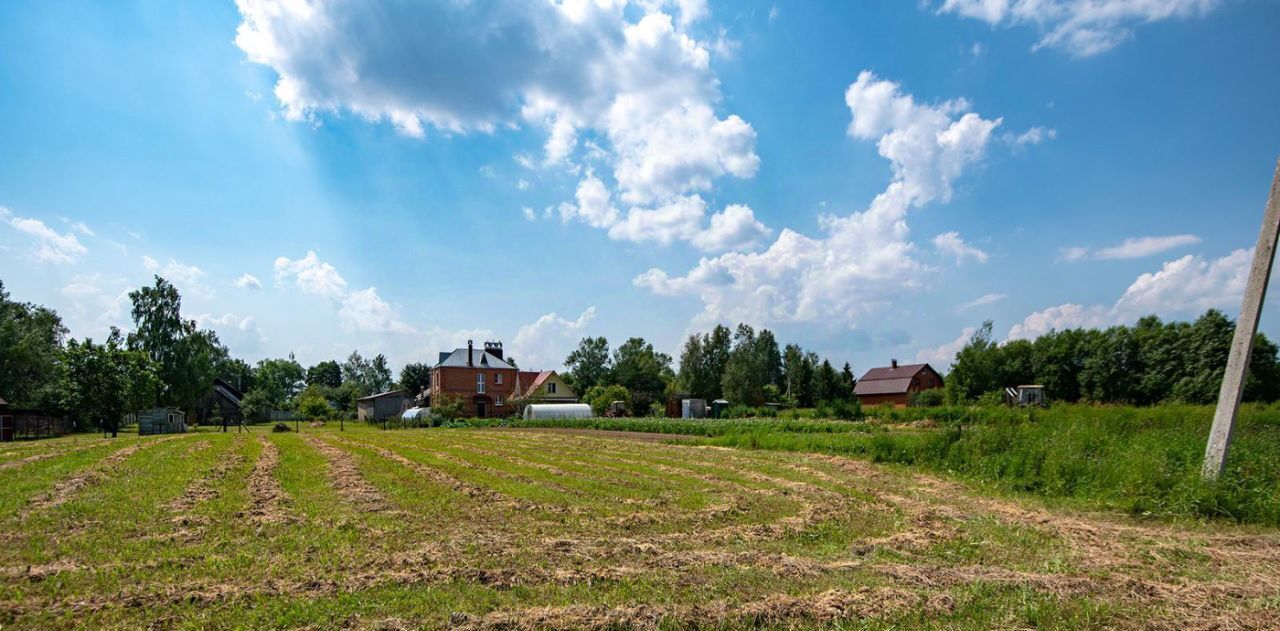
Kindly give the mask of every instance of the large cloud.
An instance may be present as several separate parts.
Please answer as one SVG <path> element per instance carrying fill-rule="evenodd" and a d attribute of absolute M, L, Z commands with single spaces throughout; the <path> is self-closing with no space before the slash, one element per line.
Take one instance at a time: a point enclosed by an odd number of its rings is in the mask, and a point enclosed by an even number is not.
<path fill-rule="evenodd" d="M 521 326 L 517 331 L 511 351 L 523 369 L 529 370 L 542 369 L 558 369 L 583 333 L 585 328 L 595 317 L 596 310 L 593 306 L 588 308 L 574 320 L 564 318 L 553 312 L 542 316 L 533 323 Z"/>
<path fill-rule="evenodd" d="M 1131 36 L 1134 25 L 1169 19 L 1199 16 L 1207 13 L 1220 4 L 1220 0 L 943 0 L 939 11 L 982 20 L 994 26 L 1026 24 L 1033 25 L 1043 33 L 1035 48 L 1050 47 L 1061 48 L 1076 56 L 1090 56 L 1109 50 Z"/>
<path fill-rule="evenodd" d="M 684 28 L 707 13 L 704 1 L 626 3 L 606 0 L 455 2 L 451 1 L 376 3 L 341 0 L 306 2 L 282 0 L 236 0 L 243 18 L 235 41 L 251 61 L 270 66 L 278 75 L 275 94 L 288 118 L 318 120 L 322 113 L 348 111 L 372 120 L 387 120 L 406 135 L 422 137 L 431 128 L 457 133 L 495 130 L 527 122 L 547 129 L 546 162 L 555 163 L 571 158 L 584 132 L 608 142 L 608 157 L 624 202 L 651 204 L 692 191 L 708 190 L 719 176 L 752 177 L 758 166 L 753 128 L 738 116 L 719 117 L 713 109 L 720 97 L 707 46 L 687 34 Z"/>
<path fill-rule="evenodd" d="M 656 268 L 637 277 L 634 283 L 663 295 L 690 294 L 699 296 L 706 304 L 700 322 L 746 321 L 755 323 L 817 321 L 854 325 L 898 296 L 921 287 L 928 267 L 914 258 L 915 245 L 908 240 L 907 211 L 930 202 L 950 200 L 954 183 L 967 166 L 981 159 L 1001 119 L 986 119 L 970 111 L 967 101 L 955 100 L 933 105 L 919 103 L 896 84 L 864 71 L 845 93 L 852 118 L 847 133 L 856 139 L 875 140 L 880 154 L 892 164 L 893 179 L 865 210 L 841 217 L 827 216 L 820 221 L 826 233 L 818 239 L 785 229 L 767 250 L 757 253 L 731 253 L 704 259 L 685 275 L 673 277 Z"/>
<path fill-rule="evenodd" d="M 277 284 L 282 285 L 292 277 L 299 289 L 305 293 L 326 297 L 339 304 L 338 317 L 342 327 L 348 331 L 359 332 L 413 334 L 417 330 L 403 321 L 394 307 L 383 300 L 374 287 L 352 291 L 347 290 L 347 282 L 332 265 L 320 259 L 314 251 L 310 251 L 302 258 L 294 260 L 282 256 L 277 258 L 274 265 Z"/>
<path fill-rule="evenodd" d="M 1145 315 L 1176 316 L 1194 316 L 1210 308 L 1229 309 L 1239 307 L 1252 260 L 1252 249 L 1238 249 L 1220 258 L 1208 260 L 1198 255 L 1189 255 L 1164 263 L 1160 271 L 1141 274 L 1113 305 L 1084 305 L 1069 303 L 1034 312 L 1010 329 L 1007 339 L 1031 339 L 1049 331 L 1080 327 L 1099 327 L 1132 322 Z"/>
<path fill-rule="evenodd" d="M 19 217 L 15 216 L 6 208 L 0 206 L 0 220 L 34 240 L 31 254 L 37 262 L 60 264 L 74 262 L 87 253 L 87 249 L 72 232 L 59 233 L 38 219 Z"/>

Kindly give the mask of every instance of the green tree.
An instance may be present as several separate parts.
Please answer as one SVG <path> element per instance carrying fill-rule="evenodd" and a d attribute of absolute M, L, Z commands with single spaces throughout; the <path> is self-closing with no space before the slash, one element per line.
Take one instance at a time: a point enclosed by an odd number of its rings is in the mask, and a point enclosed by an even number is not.
<path fill-rule="evenodd" d="M 854 392 L 856 385 L 856 378 L 850 363 L 846 361 L 841 372 L 841 386 L 842 398 L 846 400 L 852 400 L 854 397 Z"/>
<path fill-rule="evenodd" d="M 291 355 L 286 359 L 266 359 L 259 361 L 255 370 L 255 387 L 253 392 L 258 392 L 266 403 L 273 409 L 286 409 L 304 386 L 305 372 L 301 365 Z"/>
<path fill-rule="evenodd" d="M 160 384 L 157 398 L 161 403 L 192 409 L 209 388 L 217 370 L 227 359 L 227 349 L 222 346 L 214 332 L 199 329 L 194 321 L 183 319 L 181 315 L 181 298 L 177 289 L 162 277 L 155 276 L 155 286 L 143 287 L 129 293 L 132 304 L 131 315 L 136 328 L 128 337 L 129 349 L 142 351 L 157 365 Z"/>
<path fill-rule="evenodd" d="M 964 347 L 957 352 L 955 360 L 946 380 L 947 397 L 954 403 L 976 400 L 983 393 L 1002 388 L 1000 369 L 999 347 L 992 339 L 992 321 L 986 321 L 970 338 Z"/>
<path fill-rule="evenodd" d="M 566 377 L 577 392 L 585 392 L 597 385 L 606 384 L 612 380 L 612 367 L 608 340 L 603 336 L 582 338 L 575 350 L 568 355 L 564 363 L 566 368 Z"/>
<path fill-rule="evenodd" d="M 629 402 L 632 396 L 624 386 L 615 385 L 597 385 L 586 391 L 581 401 L 591 406 L 593 413 L 597 416 L 604 416 L 613 402 L 618 401 Z"/>
<path fill-rule="evenodd" d="M 665 391 L 670 369 L 671 357 L 665 354 L 655 351 L 653 345 L 638 336 L 629 339 L 615 350 L 613 358 L 613 376 L 616 383 L 626 388 L 630 394 L 631 409 L 639 413 L 648 411 L 652 403 L 659 400 Z"/>
<path fill-rule="evenodd" d="M 331 388 L 336 388 L 342 385 L 343 380 L 341 367 L 336 361 L 330 360 L 326 360 L 318 363 L 307 369 L 306 379 L 307 385 L 316 385 L 325 386 Z"/>
<path fill-rule="evenodd" d="M 0 280 L 0 391 L 12 406 L 31 406 L 47 403 L 51 397 L 56 398 L 56 391 L 48 388 L 56 376 L 57 364 L 67 331 L 58 315 L 50 309 L 29 303 L 12 302 Z"/>
<path fill-rule="evenodd" d="M 65 381 L 62 385 L 65 407 L 77 417 L 92 426 L 110 431 L 114 437 L 117 433 L 119 422 L 125 413 L 153 407 L 159 382 L 154 361 L 140 351 L 132 351 L 125 348 L 119 331 L 113 328 L 106 343 L 97 346 L 91 339 L 68 342 L 63 358 L 65 365 Z"/>
<path fill-rule="evenodd" d="M 329 418 L 333 411 L 329 404 L 324 391 L 325 387 L 317 384 L 311 384 L 297 396 L 297 412 L 304 417 L 315 420 L 321 420 Z"/>
<path fill-rule="evenodd" d="M 820 403 L 827 403 L 847 400 L 843 383 L 839 373 L 834 369 L 829 360 L 824 359 L 815 373 L 815 385 L 816 397 Z"/>
<path fill-rule="evenodd" d="M 423 363 L 408 363 L 401 369 L 399 382 L 400 388 L 405 390 L 410 396 L 416 396 L 426 389 L 430 387 L 431 367 Z"/>

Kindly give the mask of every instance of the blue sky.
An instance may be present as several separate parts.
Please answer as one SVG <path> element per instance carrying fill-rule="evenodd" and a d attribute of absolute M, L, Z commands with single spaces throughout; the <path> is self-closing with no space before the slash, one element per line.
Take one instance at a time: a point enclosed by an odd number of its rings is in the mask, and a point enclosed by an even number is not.
<path fill-rule="evenodd" d="M 0 10 L 0 276 L 13 296 L 58 308 L 77 338 L 129 325 L 126 292 L 159 272 L 183 289 L 186 314 L 217 330 L 235 354 L 251 360 L 294 352 L 304 364 L 360 351 L 385 353 L 397 364 L 428 359 L 469 339 L 502 339 L 523 367 L 556 367 L 582 335 L 644 336 L 674 354 L 687 332 L 744 320 L 863 370 L 895 358 L 943 363 L 971 328 L 990 318 L 1001 340 L 1063 327 L 1127 323 L 1146 313 L 1186 319 L 1214 306 L 1235 315 L 1280 141 L 1279 3 L 1273 1 L 1011 0 L 828 3 L 606 2 L 241 2 L 5 2 Z M 1264 316 L 1263 331 L 1280 338 L 1280 315 Z"/>

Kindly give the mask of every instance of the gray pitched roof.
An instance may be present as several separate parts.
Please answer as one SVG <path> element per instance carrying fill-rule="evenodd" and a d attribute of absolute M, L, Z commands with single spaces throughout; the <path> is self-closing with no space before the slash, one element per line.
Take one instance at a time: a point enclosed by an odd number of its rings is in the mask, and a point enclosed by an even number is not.
<path fill-rule="evenodd" d="M 370 395 L 357 399 L 357 401 L 364 401 L 377 399 L 382 397 L 399 395 L 402 396 L 406 396 L 406 393 L 402 390 L 392 390 Z"/>
<path fill-rule="evenodd" d="M 502 359 L 482 349 L 473 349 L 471 353 L 472 367 L 516 370 L 516 368 Z M 436 367 L 468 367 L 466 348 L 459 348 L 445 356 L 445 353 L 441 353 L 441 358 Z"/>

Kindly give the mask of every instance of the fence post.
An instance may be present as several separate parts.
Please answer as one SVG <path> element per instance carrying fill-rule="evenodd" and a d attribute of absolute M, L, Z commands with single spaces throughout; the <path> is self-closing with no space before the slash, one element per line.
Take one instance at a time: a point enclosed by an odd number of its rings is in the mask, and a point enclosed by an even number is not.
<path fill-rule="evenodd" d="M 1207 480 L 1217 479 L 1224 471 L 1235 423 L 1243 393 L 1253 345 L 1271 271 L 1280 228 L 1280 162 L 1278 160 L 1257 243 L 1254 250 L 1252 264 L 1233 338 L 1205 454 L 1202 475 Z"/>

